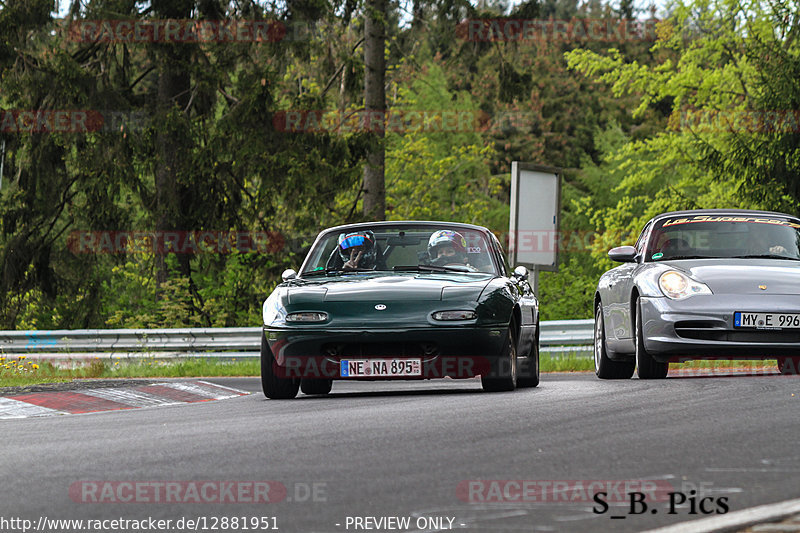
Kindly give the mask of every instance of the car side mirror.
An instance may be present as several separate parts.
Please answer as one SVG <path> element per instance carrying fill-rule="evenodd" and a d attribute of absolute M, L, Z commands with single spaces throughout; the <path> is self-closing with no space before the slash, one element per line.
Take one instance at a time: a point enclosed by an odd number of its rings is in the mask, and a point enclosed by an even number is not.
<path fill-rule="evenodd" d="M 284 270 L 281 277 L 284 282 L 294 279 L 298 276 L 295 270 L 291 269 L 287 269 L 285 270 Z"/>
<path fill-rule="evenodd" d="M 620 246 L 609 250 L 608 255 L 613 261 L 622 262 L 635 262 L 637 254 L 636 249 L 632 246 Z"/>
<path fill-rule="evenodd" d="M 515 268 L 512 275 L 516 278 L 525 281 L 527 281 L 529 277 L 529 272 L 527 268 L 521 265 Z"/>

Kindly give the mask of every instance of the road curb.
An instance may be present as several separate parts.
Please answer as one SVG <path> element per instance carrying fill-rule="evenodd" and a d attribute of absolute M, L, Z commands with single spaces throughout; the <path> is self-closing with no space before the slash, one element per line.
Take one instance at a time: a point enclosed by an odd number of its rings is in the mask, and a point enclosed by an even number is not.
<path fill-rule="evenodd" d="M 767 504 L 722 515 L 695 520 L 643 532 L 644 533 L 719 533 L 739 530 L 746 527 L 761 523 L 776 521 L 800 512 L 800 498 L 772 504 Z"/>
<path fill-rule="evenodd" d="M 132 409 L 148 407 L 194 403 L 221 400 L 250 394 L 246 392 L 200 380 L 185 381 L 157 382 L 147 384 L 114 388 L 105 387 L 73 390 L 32 392 L 0 397 L 0 419 L 39 417 Z"/>

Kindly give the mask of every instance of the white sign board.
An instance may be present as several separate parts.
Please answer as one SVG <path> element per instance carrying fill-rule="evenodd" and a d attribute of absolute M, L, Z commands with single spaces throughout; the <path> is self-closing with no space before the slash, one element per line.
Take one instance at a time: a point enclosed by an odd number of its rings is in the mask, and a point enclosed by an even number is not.
<path fill-rule="evenodd" d="M 512 161 L 511 181 L 509 253 L 512 266 L 523 265 L 539 270 L 556 271 L 558 262 L 558 239 L 560 196 L 560 177 L 561 169 Z"/>

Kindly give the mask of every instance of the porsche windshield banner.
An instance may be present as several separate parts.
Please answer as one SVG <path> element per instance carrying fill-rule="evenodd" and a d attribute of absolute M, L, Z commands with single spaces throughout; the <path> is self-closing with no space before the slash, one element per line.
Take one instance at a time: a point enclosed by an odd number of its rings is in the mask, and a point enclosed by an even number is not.
<path fill-rule="evenodd" d="M 661 227 L 665 227 L 684 224 L 707 222 L 743 222 L 765 224 L 785 226 L 800 229 L 800 224 L 789 220 L 783 219 L 759 216 L 728 216 L 699 215 L 690 217 L 669 219 L 663 222 Z"/>

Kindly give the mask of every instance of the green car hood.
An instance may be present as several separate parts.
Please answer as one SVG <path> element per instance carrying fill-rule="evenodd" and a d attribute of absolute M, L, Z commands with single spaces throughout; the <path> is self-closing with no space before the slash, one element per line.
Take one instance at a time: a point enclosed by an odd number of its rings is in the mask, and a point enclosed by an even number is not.
<path fill-rule="evenodd" d="M 379 274 L 367 273 L 341 275 L 319 279 L 296 280 L 288 291 L 288 303 L 292 305 L 301 303 L 322 302 L 397 301 L 438 301 L 454 299 L 467 300 L 477 300 L 481 293 L 493 276 L 488 274 L 472 273 L 468 274 L 452 273 L 384 273 Z"/>

